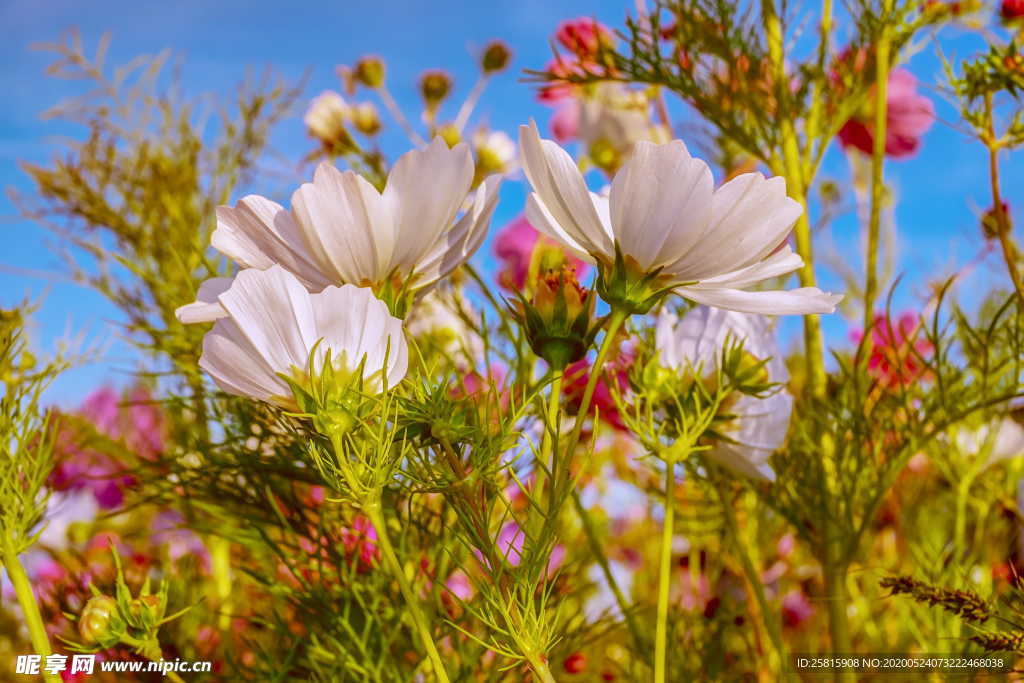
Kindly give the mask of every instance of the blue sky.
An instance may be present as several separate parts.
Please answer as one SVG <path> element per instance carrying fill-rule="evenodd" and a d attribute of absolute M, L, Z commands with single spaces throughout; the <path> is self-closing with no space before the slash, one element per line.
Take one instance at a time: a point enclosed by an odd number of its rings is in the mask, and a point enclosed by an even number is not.
<path fill-rule="evenodd" d="M 30 50 L 31 43 L 56 40 L 62 31 L 77 26 L 91 50 L 105 30 L 113 34 L 108 63 L 118 64 L 136 55 L 171 48 L 182 57 L 182 80 L 188 93 L 215 91 L 226 94 L 249 73 L 270 66 L 287 78 L 297 79 L 309 68 L 308 96 L 338 86 L 333 67 L 372 52 L 386 57 L 392 93 L 413 112 L 416 106 L 415 79 L 424 68 L 443 67 L 454 73 L 459 96 L 475 81 L 474 51 L 492 38 L 502 38 L 515 50 L 514 70 L 495 79 L 476 116 L 511 134 L 532 115 L 544 124 L 550 111 L 534 101 L 530 86 L 519 81 L 517 70 L 542 66 L 550 56 L 549 37 L 560 20 L 586 14 L 618 27 L 632 2 L 527 0 L 480 2 L 385 0 L 375 2 L 293 3 L 182 0 L 174 3 L 100 0 L 88 3 L 57 0 L 40 3 L 7 0 L 0 8 L 6 39 L 0 46 L 0 85 L 7 99 L 0 111 L 0 185 L 29 193 L 31 186 L 16 164 L 20 160 L 42 161 L 54 156 L 56 128 L 38 115 L 65 97 L 79 93 L 82 85 L 46 78 L 43 73 L 51 55 Z M 937 92 L 928 92 L 936 102 L 939 117 L 918 157 L 888 165 L 887 171 L 901 200 L 897 210 L 901 249 L 900 270 L 907 276 L 897 301 L 908 307 L 920 297 L 925 277 L 952 271 L 979 252 L 977 211 L 989 205 L 983 150 L 947 124 L 956 116 Z M 55 384 L 47 398 L 62 405 L 76 405 L 89 390 L 105 382 L 124 383 L 135 364 L 127 346 L 113 339 L 118 313 L 98 295 L 60 278 L 60 263 L 45 247 L 48 234 L 20 218 L 6 195 L 0 197 L 0 221 L 5 247 L 0 254 L 0 305 L 11 306 L 27 297 L 41 301 L 33 332 L 35 344 L 45 352 L 63 338 L 84 333 L 84 344 L 106 346 L 103 361 L 72 369 Z M 281 126 L 274 140 L 274 153 L 296 160 L 310 149 L 298 112 Z M 494 224 L 498 227 L 521 211 L 524 194 L 522 183 L 516 180 L 505 184 Z M 841 254 L 857 253 L 857 221 L 848 214 L 832 224 L 833 238 Z M 940 66 L 930 47 L 912 58 L 910 67 L 927 89 L 939 79 Z M 1015 203 L 1012 189 L 1024 186 L 1024 165 L 1018 157 L 1004 159 L 1004 193 Z M 944 44 L 947 53 L 967 55 L 980 46 L 979 38 L 952 30 Z M 834 149 L 823 171 L 843 184 L 849 178 L 844 156 Z M 845 344 L 849 326 L 835 315 L 824 323 L 831 339 Z M 385 147 L 398 154 L 406 143 L 395 133 Z M 1002 278 L 1001 263 L 991 258 L 984 265 Z M 279 182 L 252 191 L 277 191 Z M 799 322 L 788 320 L 785 330 Z"/>

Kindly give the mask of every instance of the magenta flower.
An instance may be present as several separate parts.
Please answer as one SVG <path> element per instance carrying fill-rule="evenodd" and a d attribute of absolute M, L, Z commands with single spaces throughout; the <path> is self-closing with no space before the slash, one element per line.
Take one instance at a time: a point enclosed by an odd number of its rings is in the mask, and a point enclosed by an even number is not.
<path fill-rule="evenodd" d="M 798 628 L 811 618 L 815 612 L 814 608 L 803 591 L 798 588 L 794 588 L 783 596 L 781 603 L 782 609 L 782 615 L 784 626 L 791 628 Z"/>
<path fill-rule="evenodd" d="M 910 312 L 904 312 L 893 322 L 881 313 L 875 316 L 872 338 L 871 354 L 868 360 L 868 370 L 884 386 L 905 385 L 922 378 L 927 369 L 921 359 L 935 350 L 932 343 L 921 333 L 917 314 Z M 864 333 L 859 330 L 851 334 L 852 339 L 859 343 Z"/>
<path fill-rule="evenodd" d="M 498 549 L 512 566 L 518 566 L 522 560 L 522 552 L 525 539 L 525 534 L 519 525 L 514 521 L 509 521 L 500 529 L 497 541 Z M 547 567 L 547 575 L 552 575 L 563 564 L 566 554 L 564 546 L 556 545 L 550 554 Z"/>
<path fill-rule="evenodd" d="M 579 101 L 574 99 L 569 99 L 564 102 L 560 103 L 552 116 L 549 125 L 552 136 L 560 143 L 565 143 L 578 137 L 581 117 L 581 107 Z"/>
<path fill-rule="evenodd" d="M 597 381 L 591 403 L 590 414 L 598 413 L 601 419 L 619 431 L 626 431 L 627 428 L 617 408 L 612 387 L 617 386 L 619 393 L 625 392 L 628 387 L 628 373 L 634 359 L 632 351 L 624 348 L 618 356 L 606 366 L 603 376 Z M 564 392 L 571 409 L 578 410 L 591 372 L 591 361 L 586 358 L 568 366 L 564 371 L 565 383 Z"/>
<path fill-rule="evenodd" d="M 358 559 L 360 572 L 366 572 L 376 565 L 380 554 L 377 544 L 377 533 L 371 521 L 363 515 L 356 515 L 350 527 L 341 531 L 341 539 L 346 551 L 350 556 Z"/>
<path fill-rule="evenodd" d="M 593 60 L 598 54 L 602 46 L 611 45 L 613 38 L 611 31 L 606 27 L 592 18 L 582 17 L 575 19 L 563 21 L 556 30 L 555 37 L 560 44 L 583 61 Z"/>
<path fill-rule="evenodd" d="M 919 148 L 922 136 L 931 126 L 934 120 L 934 108 L 930 99 L 919 94 L 916 89 L 917 82 L 914 76 L 904 69 L 894 69 L 888 80 L 885 155 L 895 159 L 911 157 Z M 873 154 L 874 96 L 869 94 L 869 102 L 863 111 L 849 120 L 839 132 L 840 143 L 845 147 L 853 147 L 866 154 Z"/>
<path fill-rule="evenodd" d="M 502 264 L 498 274 L 499 285 L 510 291 L 521 291 L 526 287 L 531 265 L 537 249 L 545 249 L 544 253 L 540 254 L 540 268 L 545 270 L 558 268 L 566 264 L 573 266 L 578 277 L 583 277 L 590 266 L 578 258 L 565 252 L 560 245 L 540 234 L 524 216 L 520 215 L 500 230 L 496 236 L 493 249 L 495 255 Z"/>
<path fill-rule="evenodd" d="M 151 460 L 164 450 L 164 418 L 158 407 L 154 404 L 148 391 L 140 387 L 132 389 L 123 397 L 111 387 L 104 387 L 95 391 L 84 400 L 78 414 L 92 425 L 96 432 L 112 440 L 123 442 L 125 448 L 138 456 Z M 92 444 L 93 439 L 88 432 L 77 428 L 69 421 L 66 427 L 62 428 L 58 440 L 58 462 L 48 481 L 51 488 L 57 491 L 90 491 L 102 509 L 118 508 L 123 502 L 125 489 L 135 485 L 135 478 L 125 472 L 127 468 L 110 454 Z"/>

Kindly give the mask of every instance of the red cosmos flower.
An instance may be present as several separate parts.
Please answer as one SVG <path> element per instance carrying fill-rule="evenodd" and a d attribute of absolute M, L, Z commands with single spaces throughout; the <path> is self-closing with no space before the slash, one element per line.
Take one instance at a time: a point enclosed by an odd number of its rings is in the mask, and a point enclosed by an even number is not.
<path fill-rule="evenodd" d="M 1013 21 L 1024 17 L 1024 0 L 1003 0 L 1000 13 L 1003 20 L 1006 21 Z"/>
<path fill-rule="evenodd" d="M 602 46 L 609 46 L 613 40 L 612 32 L 606 27 L 592 18 L 581 17 L 576 19 L 563 21 L 556 30 L 555 36 L 559 43 L 582 60 L 587 61 L 593 60 L 598 54 Z"/>
<path fill-rule="evenodd" d="M 934 350 L 932 344 L 920 333 L 917 314 L 904 311 L 894 323 L 883 314 L 876 315 L 872 332 L 872 347 L 868 365 L 869 372 L 887 386 L 898 384 L 904 385 L 919 379 L 923 374 L 925 369 L 919 356 L 925 356 Z M 860 342 L 864 332 L 858 331 L 851 335 L 854 341 Z"/>
<path fill-rule="evenodd" d="M 802 590 L 795 588 L 783 596 L 781 604 L 782 608 L 782 618 L 785 626 L 791 628 L 798 628 L 814 615 L 814 608 Z"/>
<path fill-rule="evenodd" d="M 632 352 L 624 349 L 620 355 L 606 366 L 603 376 L 598 379 L 590 406 L 590 415 L 597 411 L 601 419 L 616 429 L 622 431 L 628 430 L 617 409 L 612 389 L 616 384 L 620 393 L 624 392 L 628 387 L 628 373 L 634 359 Z M 591 373 L 591 360 L 583 359 L 567 366 L 564 372 L 565 381 L 564 392 L 571 410 L 578 410 Z"/>
<path fill-rule="evenodd" d="M 377 544 L 377 533 L 369 518 L 362 515 L 356 515 L 350 527 L 341 531 L 341 539 L 347 553 L 351 557 L 356 557 L 359 562 L 359 571 L 364 574 L 377 564 L 380 553 Z"/>
<path fill-rule="evenodd" d="M 919 149 L 922 136 L 931 126 L 934 119 L 934 108 L 931 100 L 917 93 L 915 76 L 903 69 L 895 69 L 890 74 L 888 83 L 885 152 L 886 156 L 897 159 L 910 157 Z M 838 135 L 843 147 L 853 147 L 866 154 L 873 154 L 874 102 L 874 96 L 869 94 L 869 101 L 864 110 L 845 123 Z"/>
<path fill-rule="evenodd" d="M 498 275 L 499 285 L 510 291 L 521 291 L 526 287 L 531 263 L 536 249 L 539 247 L 552 250 L 553 259 L 542 258 L 542 266 L 555 268 L 567 263 L 574 266 L 577 276 L 582 277 L 589 266 L 577 257 L 565 253 L 561 246 L 538 232 L 522 214 L 501 229 L 495 238 L 494 254 L 503 265 Z"/>

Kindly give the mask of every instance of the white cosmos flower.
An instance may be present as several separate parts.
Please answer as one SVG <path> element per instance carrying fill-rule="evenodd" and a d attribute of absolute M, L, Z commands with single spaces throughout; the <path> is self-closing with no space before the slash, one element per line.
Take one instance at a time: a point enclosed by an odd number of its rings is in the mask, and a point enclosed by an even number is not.
<path fill-rule="evenodd" d="M 788 381 L 789 376 L 768 322 L 765 317 L 704 306 L 700 306 L 688 312 L 678 323 L 674 314 L 664 311 L 658 317 L 656 331 L 656 345 L 661 365 L 670 369 L 689 371 L 702 367 L 705 372 L 713 372 L 722 359 L 723 350 L 727 343 L 742 343 L 744 352 L 766 363 L 769 382 L 781 385 Z M 767 462 L 768 458 L 785 441 L 794 399 L 780 386 L 763 397 L 740 394 L 727 405 L 728 414 L 735 416 L 722 430 L 729 440 L 716 442 L 705 455 L 734 470 L 752 477 L 773 480 L 774 474 Z"/>
<path fill-rule="evenodd" d="M 629 159 L 615 175 L 607 199 L 589 190 L 574 160 L 555 142 L 541 139 L 535 124 L 520 127 L 520 144 L 524 169 L 534 191 L 528 199 L 526 217 L 536 228 L 554 238 L 585 260 L 613 266 L 617 245 L 631 269 L 641 276 L 659 271 L 658 284 L 699 303 L 744 312 L 772 314 L 831 313 L 841 298 L 812 287 L 786 291 L 743 291 L 747 286 L 794 271 L 803 265 L 802 259 L 787 246 L 780 249 L 801 211 L 800 205 L 788 197 L 782 177 L 766 178 L 757 172 L 740 175 L 714 190 L 711 173 L 705 161 L 691 157 L 683 141 L 675 140 L 661 145 L 638 140 Z"/>
<path fill-rule="evenodd" d="M 374 296 L 370 289 L 347 284 L 340 287 L 332 286 L 311 295 L 296 277 L 280 266 L 275 265 L 265 270 L 247 269 L 240 272 L 217 298 L 225 314 L 205 336 L 199 364 L 223 391 L 294 408 L 291 388 L 280 374 L 299 380 L 309 372 L 320 373 L 328 351 L 336 371 L 355 373 L 361 369 L 366 391 L 381 391 L 385 379 L 388 386 L 393 386 L 403 378 L 407 370 L 408 352 L 400 320 L 390 315 L 386 305 Z M 315 347 L 312 362 L 320 367 L 307 367 Z"/>
<path fill-rule="evenodd" d="M 485 179 L 467 212 L 455 220 L 473 179 L 474 163 L 468 146 L 462 143 L 451 149 L 438 137 L 426 148 L 407 152 L 393 166 L 382 194 L 360 175 L 322 162 L 315 171 L 313 183 L 305 183 L 293 194 L 291 211 L 261 196 L 249 195 L 232 207 L 217 208 L 218 225 L 212 236 L 212 246 L 244 268 L 266 269 L 277 263 L 290 272 L 310 291 L 317 292 L 329 285 L 352 284 L 362 287 L 397 283 L 412 291 L 428 287 L 468 259 L 484 239 L 497 200 L 498 176 Z M 187 322 L 212 320 L 225 314 L 222 308 L 210 305 L 227 284 L 215 281 L 201 286 L 197 302 L 178 310 L 179 318 Z"/>

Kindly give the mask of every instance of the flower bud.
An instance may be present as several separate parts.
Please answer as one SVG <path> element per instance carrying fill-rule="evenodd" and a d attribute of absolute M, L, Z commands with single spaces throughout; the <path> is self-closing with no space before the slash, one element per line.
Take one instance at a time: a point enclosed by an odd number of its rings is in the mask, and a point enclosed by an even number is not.
<path fill-rule="evenodd" d="M 351 110 L 340 95 L 332 91 L 326 91 L 312 100 L 303 120 L 310 134 L 322 142 L 326 147 L 340 149 L 351 145 L 352 140 L 346 126 Z"/>
<path fill-rule="evenodd" d="M 148 630 L 153 628 L 158 625 L 163 616 L 163 611 L 160 596 L 152 594 L 139 596 L 130 602 L 128 608 L 129 621 L 134 625 L 141 629 Z"/>
<path fill-rule="evenodd" d="M 582 59 L 592 59 L 597 56 L 602 48 L 611 46 L 613 42 L 612 35 L 608 28 L 591 18 L 580 18 L 562 22 L 557 29 L 555 36 L 559 43 Z"/>
<path fill-rule="evenodd" d="M 436 109 L 443 100 L 450 94 L 453 84 L 452 78 L 446 72 L 438 70 L 426 71 L 421 77 L 420 82 L 420 88 L 421 94 L 429 110 Z"/>
<path fill-rule="evenodd" d="M 481 69 L 486 75 L 504 70 L 507 66 L 511 58 L 511 52 L 506 44 L 501 41 L 495 40 L 488 44 L 485 48 L 481 58 Z"/>
<path fill-rule="evenodd" d="M 376 135 L 381 130 L 381 121 L 376 108 L 371 102 L 365 102 L 353 106 L 350 110 L 350 114 L 354 127 L 361 133 L 368 136 Z"/>
<path fill-rule="evenodd" d="M 982 216 L 981 225 L 983 234 L 986 239 L 997 239 L 1003 231 L 1010 227 L 1009 205 L 1004 201 L 998 212 L 995 206 L 989 208 Z"/>
<path fill-rule="evenodd" d="M 577 674 L 585 672 L 587 668 L 587 659 L 585 654 L 581 652 L 575 652 L 565 659 L 563 663 L 564 670 L 569 674 Z"/>
<path fill-rule="evenodd" d="M 352 72 L 353 79 L 358 83 L 372 89 L 380 88 L 383 84 L 385 79 L 385 66 L 383 61 L 379 57 L 373 56 L 367 56 L 360 59 L 355 65 Z"/>
<path fill-rule="evenodd" d="M 533 299 L 530 303 L 521 295 L 516 316 L 526 329 L 526 336 L 535 353 L 550 364 L 552 368 L 560 370 L 584 357 L 599 327 L 591 323 L 597 298 L 578 284 L 573 267 L 564 267 L 559 270 L 549 272 L 538 281 Z"/>
<path fill-rule="evenodd" d="M 120 640 L 121 620 L 118 611 L 118 603 L 114 598 L 104 595 L 91 597 L 83 609 L 79 619 L 78 628 L 80 635 L 87 644 L 98 644 L 107 648 Z"/>

